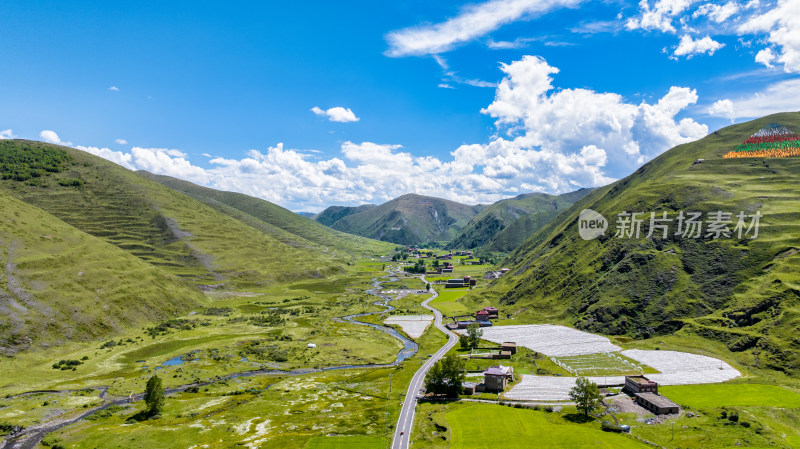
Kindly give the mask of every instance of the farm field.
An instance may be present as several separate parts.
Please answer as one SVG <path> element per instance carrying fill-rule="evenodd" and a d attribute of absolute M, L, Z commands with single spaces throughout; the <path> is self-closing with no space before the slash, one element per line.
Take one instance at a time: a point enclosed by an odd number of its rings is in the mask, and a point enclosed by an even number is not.
<path fill-rule="evenodd" d="M 448 316 L 465 315 L 473 311 L 468 310 L 466 306 L 456 301 L 470 291 L 466 288 L 462 289 L 446 289 L 440 286 L 438 288 L 439 296 L 429 304 L 441 311 L 444 316 Z"/>
<path fill-rule="evenodd" d="M 560 357 L 620 351 L 622 348 L 611 343 L 609 338 L 563 326 L 545 324 L 541 325 L 526 325 L 494 326 L 490 328 L 484 328 L 483 339 L 498 343 L 506 341 L 514 341 L 519 346 L 524 346 L 547 356 Z"/>
<path fill-rule="evenodd" d="M 660 388 L 660 392 L 679 404 L 695 408 L 708 408 L 732 406 L 749 406 L 789 408 L 800 409 L 800 392 L 773 385 L 733 383 L 732 384 L 695 385 L 673 386 L 665 386 Z"/>
<path fill-rule="evenodd" d="M 576 356 L 554 357 L 554 361 L 574 375 L 579 376 L 610 376 L 623 374 L 628 375 L 642 374 L 646 372 L 658 372 L 617 353 L 613 353 L 603 352 L 603 353 L 580 355 Z"/>
<path fill-rule="evenodd" d="M 446 440 L 433 440 L 428 442 L 416 431 L 414 447 L 448 447 L 454 449 L 477 449 L 503 447 L 526 448 L 574 448 L 583 447 L 625 449 L 646 448 L 647 446 L 627 436 L 601 431 L 598 423 L 578 424 L 567 419 L 573 419 L 578 415 L 545 412 L 527 409 L 521 409 L 489 404 L 461 404 L 449 406 L 436 419 L 437 429 L 447 427 Z M 431 409 L 421 408 L 421 416 L 431 412 Z"/>
<path fill-rule="evenodd" d="M 601 385 L 623 385 L 625 375 L 646 373 L 648 377 L 662 385 L 708 384 L 722 382 L 741 376 L 740 372 L 722 360 L 708 356 L 677 351 L 632 349 L 626 351 L 614 344 L 606 337 L 556 325 L 514 325 L 510 326 L 495 326 L 483 329 L 483 339 L 496 343 L 515 341 L 518 345 L 549 356 L 553 362 L 572 376 L 566 377 L 538 376 L 521 372 L 521 380 L 503 395 L 508 399 L 540 401 L 569 401 L 569 391 L 578 376 L 584 376 Z"/>
<path fill-rule="evenodd" d="M 741 376 L 741 373 L 722 360 L 703 355 L 677 351 L 632 349 L 620 352 L 625 356 L 655 369 L 660 373 L 647 375 L 648 377 L 662 385 L 673 385 L 702 384 L 723 382 Z"/>

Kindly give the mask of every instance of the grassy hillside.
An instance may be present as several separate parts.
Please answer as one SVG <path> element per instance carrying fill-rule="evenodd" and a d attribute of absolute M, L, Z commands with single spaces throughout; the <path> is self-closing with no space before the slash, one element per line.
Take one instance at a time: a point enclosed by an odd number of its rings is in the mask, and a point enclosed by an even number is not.
<path fill-rule="evenodd" d="M 564 321 L 592 331 L 642 338 L 672 333 L 699 336 L 724 343 L 744 363 L 796 373 L 800 372 L 800 230 L 800 158 L 742 159 L 722 159 L 723 155 L 768 123 L 777 122 L 800 131 L 800 113 L 783 113 L 724 128 L 698 141 L 673 148 L 624 179 L 597 190 L 576 203 L 569 211 L 545 226 L 503 262 L 514 268 L 482 296 L 495 298 L 520 321 Z M 667 239 L 658 234 L 646 239 L 651 211 L 666 212 L 674 219 L 680 211 L 700 211 L 705 221 L 710 211 L 732 212 L 734 228 L 738 212 L 762 214 L 758 238 L 705 238 L 697 239 L 673 235 L 678 225 L 673 221 Z M 587 207 L 608 218 L 610 229 L 600 238 L 583 241 L 578 232 L 578 214 Z M 614 238 L 618 213 L 625 211 L 645 212 L 641 239 Z"/>
<path fill-rule="evenodd" d="M 196 199 L 221 212 L 234 217 L 264 232 L 289 245 L 309 247 L 319 246 L 326 250 L 330 249 L 349 254 L 369 254 L 384 253 L 392 249 L 391 245 L 333 230 L 319 223 L 264 200 L 238 193 L 215 190 L 168 176 L 158 175 L 143 171 L 137 173 Z"/>
<path fill-rule="evenodd" d="M 371 204 L 367 204 L 353 207 L 341 206 L 331 206 L 319 213 L 313 216 L 314 219 L 326 226 L 332 226 L 337 221 L 347 216 L 368 210 L 378 206 Z"/>
<path fill-rule="evenodd" d="M 141 323 L 164 319 L 189 310 L 203 297 L 201 291 L 109 243 L 80 231 L 48 213 L 0 192 L 0 202 L 3 206 L 4 219 L 0 221 L 0 348 L 0 354 L 10 355 L 34 345 L 49 345 L 104 336 Z"/>
<path fill-rule="evenodd" d="M 223 213 L 203 203 L 110 162 L 78 150 L 38 142 L 3 140 L 0 144 L 4 180 L 0 181 L 0 190 L 25 202 L 41 208 L 78 229 L 100 238 L 153 265 L 197 284 L 221 284 L 251 288 L 271 283 L 320 276 L 340 270 L 345 262 L 320 248 L 311 248 L 296 244 L 299 237 L 288 236 L 286 231 L 268 232 L 257 223 L 248 223 Z M 49 159 L 63 161 L 59 169 L 39 170 L 35 160 L 27 161 L 21 156 L 34 152 L 45 153 Z M 11 174 L 26 171 L 40 171 L 39 176 L 27 179 Z M 313 222 L 293 214 L 298 221 Z M 276 233 L 284 235 L 289 242 L 282 241 Z M 35 165 L 25 169 L 27 162 Z"/>
<path fill-rule="evenodd" d="M 482 210 L 484 206 L 470 206 L 447 200 L 413 194 L 407 194 L 376 207 L 341 218 L 332 225 L 334 229 L 379 240 L 402 244 L 419 244 L 448 241 L 455 237 L 461 229 L 473 217 Z"/>
<path fill-rule="evenodd" d="M 593 189 L 579 189 L 581 190 L 560 195 L 551 195 L 540 193 L 523 194 L 516 197 L 496 202 L 488 207 L 472 219 L 449 245 L 450 248 L 464 248 L 475 249 L 479 247 L 483 250 L 491 252 L 507 252 L 516 248 L 535 232 L 582 197 L 591 192 Z"/>

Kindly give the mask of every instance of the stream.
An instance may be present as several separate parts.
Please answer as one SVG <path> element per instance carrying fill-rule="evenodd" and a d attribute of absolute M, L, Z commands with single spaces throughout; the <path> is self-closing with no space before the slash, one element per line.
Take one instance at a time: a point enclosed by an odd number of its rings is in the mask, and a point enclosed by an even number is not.
<path fill-rule="evenodd" d="M 204 382 L 189 384 L 165 389 L 165 395 L 181 392 L 192 387 L 202 387 L 218 381 L 260 375 L 296 376 L 318 372 L 347 369 L 384 368 L 395 366 L 418 352 L 418 345 L 392 328 L 376 324 L 359 321 L 355 318 L 385 313 L 395 310 L 395 307 L 388 304 L 393 298 L 387 295 L 382 294 L 381 279 L 389 277 L 388 282 L 399 280 L 392 273 L 372 279 L 373 287 L 368 293 L 382 298 L 372 304 L 386 308 L 380 311 L 348 315 L 337 319 L 354 324 L 372 327 L 388 334 L 397 339 L 403 344 L 403 348 L 398 352 L 396 360 L 389 364 L 342 365 L 320 368 L 301 368 L 285 371 L 274 369 L 258 369 L 229 374 Z M 0 443 L 0 449 L 34 449 L 47 434 L 77 422 L 97 412 L 105 409 L 113 405 L 122 405 L 130 402 L 128 397 L 112 399 L 99 406 L 72 417 L 55 417 L 49 421 L 31 426 L 6 436 Z M 99 397 L 104 400 L 107 386 L 96 387 L 100 390 Z M 37 392 L 50 392 L 54 393 L 67 392 L 76 390 L 41 390 Z M 177 361 L 181 355 L 164 363 L 169 364 L 179 364 Z M 24 396 L 35 393 L 30 391 L 8 397 Z M 143 394 L 138 394 L 133 397 L 137 401 L 143 400 Z"/>
<path fill-rule="evenodd" d="M 395 310 L 395 307 L 388 304 L 393 298 L 381 293 L 381 278 L 372 279 L 374 288 L 366 292 L 377 296 L 382 299 L 372 303 L 375 305 L 380 306 L 385 308 L 385 310 L 374 312 L 370 312 L 350 315 L 343 317 L 344 320 L 354 324 L 368 326 L 382 331 L 399 340 L 405 346 L 399 352 L 393 365 L 396 365 L 414 355 L 418 350 L 418 345 L 413 341 L 405 337 L 393 328 L 366 322 L 359 321 L 354 318 L 386 313 Z M 391 282 L 398 280 L 396 277 L 390 277 L 388 281 Z M 386 275 L 382 277 L 392 276 Z"/>

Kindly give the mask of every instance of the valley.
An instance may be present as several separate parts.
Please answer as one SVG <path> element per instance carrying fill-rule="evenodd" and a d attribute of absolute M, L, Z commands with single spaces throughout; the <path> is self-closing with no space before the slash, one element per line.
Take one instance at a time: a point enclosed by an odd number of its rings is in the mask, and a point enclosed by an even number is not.
<path fill-rule="evenodd" d="M 671 149 L 625 178 L 604 187 L 551 196 L 536 193 L 473 207 L 412 193 L 380 205 L 328 210 L 312 220 L 256 197 L 211 189 L 175 178 L 127 169 L 77 149 L 23 140 L 0 140 L 0 197 L 6 217 L 0 225 L 0 448 L 211 447 L 287 448 L 479 448 L 515 441 L 516 447 L 799 447 L 800 407 L 797 264 L 799 243 L 798 159 L 723 157 L 740 141 L 775 121 L 800 129 L 800 114 L 784 113 L 722 129 L 701 140 Z M 654 233 L 654 221 L 642 219 L 641 236 L 620 233 L 622 210 L 672 217 L 689 210 L 704 216 L 726 210 L 762 218 L 757 232 L 688 238 L 672 232 Z M 597 405 L 587 414 L 573 393 L 584 380 L 597 389 Z M 150 414 L 146 385 L 157 376 L 164 387 L 163 409 Z M 599 235 L 585 236 L 581 223 L 588 209 Z M 630 382 L 652 385 L 653 391 L 630 392 Z M 502 233 L 517 226 L 528 230 L 511 238 Z M 395 231 L 399 239 L 380 240 Z"/>

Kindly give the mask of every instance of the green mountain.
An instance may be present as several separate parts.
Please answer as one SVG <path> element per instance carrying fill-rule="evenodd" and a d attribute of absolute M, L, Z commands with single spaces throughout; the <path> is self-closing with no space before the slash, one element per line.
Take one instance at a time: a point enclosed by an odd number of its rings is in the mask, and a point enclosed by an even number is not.
<path fill-rule="evenodd" d="M 4 220 L 0 220 L 0 261 L 4 268 L 0 272 L 0 354 L 11 355 L 34 344 L 51 345 L 66 341 L 76 341 L 94 338 L 114 333 L 124 328 L 170 317 L 196 307 L 203 296 L 199 289 L 134 256 L 120 248 L 79 230 L 43 210 L 0 192 L 0 202 L 3 207 Z"/>
<path fill-rule="evenodd" d="M 371 204 L 366 204 L 359 206 L 352 207 L 342 206 L 331 206 L 319 213 L 313 216 L 314 219 L 326 226 L 332 226 L 337 221 L 347 216 L 365 211 L 378 206 Z"/>
<path fill-rule="evenodd" d="M 412 194 L 407 194 L 377 206 L 345 216 L 334 222 L 331 227 L 338 230 L 379 240 L 401 244 L 412 245 L 448 241 L 455 237 L 458 233 L 484 206 L 470 206 L 443 199 Z"/>
<path fill-rule="evenodd" d="M 547 223 L 578 200 L 592 191 L 592 189 L 579 189 L 581 190 L 560 195 L 551 195 L 540 193 L 523 194 L 516 197 L 499 201 L 489 206 L 471 220 L 456 238 L 449 243 L 448 248 L 458 248 L 479 249 L 490 252 L 508 252 L 516 248 Z"/>
<path fill-rule="evenodd" d="M 6 219 L 0 223 L 0 253 L 5 269 L 0 276 L 0 352 L 11 354 L 38 342 L 44 345 L 110 335 L 122 329 L 188 312 L 205 299 L 201 289 L 248 289 L 340 272 L 356 253 L 387 252 L 392 245 L 341 233 L 270 203 L 235 193 L 214 191 L 166 177 L 144 176 L 82 151 L 39 142 L 0 139 L 0 195 Z M 168 187 L 148 178 L 155 178 L 173 187 Z"/>
<path fill-rule="evenodd" d="M 532 236 L 503 263 L 512 270 L 479 296 L 496 299 L 522 321 L 563 321 L 591 331 L 642 338 L 674 333 L 702 337 L 724 343 L 744 363 L 800 374 L 800 161 L 800 157 L 726 159 L 722 157 L 758 130 L 776 121 L 795 131 L 800 130 L 800 113 L 782 113 L 721 129 L 700 140 L 675 147 L 651 161 L 626 178 L 592 192 Z M 739 237 L 713 239 L 705 236 L 717 210 L 733 214 L 730 229 L 735 227 L 740 210 L 749 215 L 762 214 L 757 238 Z M 593 210 L 607 217 L 610 229 L 600 238 L 585 241 L 579 234 L 579 215 L 584 208 Z M 614 238 L 618 214 L 626 212 L 645 212 L 641 238 Z M 705 222 L 701 239 L 675 234 L 679 212 L 700 211 Z M 665 239 L 659 230 L 647 239 L 651 211 L 661 214 L 665 210 L 673 221 Z"/>
<path fill-rule="evenodd" d="M 377 241 L 333 230 L 315 221 L 264 200 L 238 193 L 215 190 L 197 185 L 190 182 L 167 176 L 157 175 L 144 171 L 138 171 L 137 173 L 193 198 L 224 214 L 228 215 L 256 228 L 288 245 L 299 247 L 313 248 L 333 255 L 335 251 L 341 252 L 342 257 L 355 254 L 373 254 L 384 253 L 391 250 L 391 246 Z"/>

